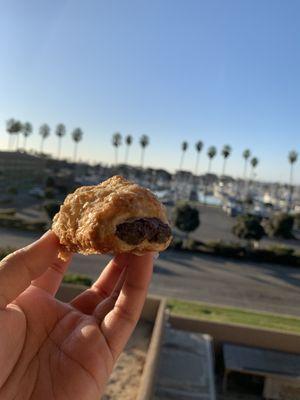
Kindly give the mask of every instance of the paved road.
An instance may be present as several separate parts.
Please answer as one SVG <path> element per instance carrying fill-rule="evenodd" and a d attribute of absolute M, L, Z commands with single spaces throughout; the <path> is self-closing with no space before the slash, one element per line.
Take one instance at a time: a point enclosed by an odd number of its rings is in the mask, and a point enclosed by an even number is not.
<path fill-rule="evenodd" d="M 181 252 L 168 250 L 156 260 L 154 274 L 150 289 L 151 293 L 160 295 L 242 307 L 288 314 L 300 315 L 300 269 L 283 266 L 273 266 L 269 264 L 257 264 L 250 262 L 233 261 L 216 257 Z M 71 272 L 83 273 L 95 278 L 97 277 L 110 257 L 106 256 L 85 256 L 75 255 L 71 268 Z M 0 232 L 1 246 L 11 244 L 20 247 L 32 241 L 38 235 L 30 233 L 25 233 L 5 230 L 1 227 Z"/>
<path fill-rule="evenodd" d="M 229 305 L 288 314 L 300 315 L 300 271 L 294 268 L 275 266 L 264 264 L 245 263 L 229 261 L 224 259 L 203 255 L 191 255 L 173 251 L 166 251 L 156 260 L 154 274 L 150 289 L 150 293 L 171 297 L 202 301 L 219 304 Z M 75 256 L 71 269 L 72 272 L 85 273 L 96 278 L 110 257 L 84 256 Z"/>

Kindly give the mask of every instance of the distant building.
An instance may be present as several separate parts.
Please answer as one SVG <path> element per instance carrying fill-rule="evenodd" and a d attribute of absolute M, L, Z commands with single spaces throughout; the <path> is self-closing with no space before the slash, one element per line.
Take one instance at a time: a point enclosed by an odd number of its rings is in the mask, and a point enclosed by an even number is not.
<path fill-rule="evenodd" d="M 45 159 L 36 156 L 21 152 L 0 152 L 0 186 L 25 186 L 29 184 L 35 184 L 44 183 L 45 175 L 44 171 L 46 162 Z"/>

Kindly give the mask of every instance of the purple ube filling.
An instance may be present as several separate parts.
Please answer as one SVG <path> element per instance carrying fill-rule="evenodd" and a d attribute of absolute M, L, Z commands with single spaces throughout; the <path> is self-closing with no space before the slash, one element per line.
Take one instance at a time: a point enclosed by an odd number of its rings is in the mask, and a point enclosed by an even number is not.
<path fill-rule="evenodd" d="M 162 243 L 166 242 L 171 236 L 171 230 L 168 224 L 163 223 L 160 219 L 156 218 L 139 218 L 141 219 L 130 220 L 118 225 L 116 229 L 116 234 L 118 238 L 130 245 L 137 245 L 141 243 L 147 239 L 149 242 Z"/>

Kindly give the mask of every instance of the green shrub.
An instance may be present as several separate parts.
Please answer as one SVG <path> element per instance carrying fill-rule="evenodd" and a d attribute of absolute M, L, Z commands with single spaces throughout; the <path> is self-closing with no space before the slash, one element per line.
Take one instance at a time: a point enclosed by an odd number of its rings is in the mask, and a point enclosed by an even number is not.
<path fill-rule="evenodd" d="M 4 209 L 0 209 L 0 215 L 5 215 L 3 216 L 7 215 L 10 216 L 14 216 L 16 212 L 15 208 L 8 208 Z"/>
<path fill-rule="evenodd" d="M 1 205 L 12 204 L 10 203 L 14 200 L 11 198 L 3 198 L 5 199 L 1 199 L 0 202 Z"/>
<path fill-rule="evenodd" d="M 247 247 L 238 242 L 211 241 L 203 242 L 197 241 L 192 239 L 188 239 L 184 241 L 178 238 L 173 238 L 170 247 L 179 250 L 183 249 L 189 251 L 195 251 L 212 255 L 237 259 L 242 260 L 249 260 L 257 262 L 265 262 L 275 264 L 294 266 L 300 266 L 300 254 L 293 249 L 286 246 L 278 245 L 273 245 L 268 247 L 262 248 Z"/>
<path fill-rule="evenodd" d="M 205 243 L 203 247 L 205 252 L 205 250 L 216 255 L 226 257 L 230 257 L 247 260 L 251 260 L 257 262 L 266 262 L 276 264 L 288 265 L 295 266 L 300 266 L 300 255 L 293 250 L 295 249 L 284 246 L 271 246 L 267 248 L 247 248 L 243 246 L 238 243 L 228 243 L 221 241 L 211 241 Z"/>
<path fill-rule="evenodd" d="M 274 237 L 278 237 L 288 239 L 293 238 L 293 232 L 294 218 L 293 216 L 286 213 L 280 213 L 276 214 L 270 219 L 266 225 L 266 230 L 269 236 Z"/>
<path fill-rule="evenodd" d="M 91 286 L 93 282 L 93 281 L 90 277 L 86 275 L 80 274 L 67 273 L 63 278 L 63 282 L 66 283 L 76 284 L 78 285 Z"/>
<path fill-rule="evenodd" d="M 199 213 L 198 209 L 192 207 L 187 203 L 181 203 L 183 204 L 179 204 L 175 207 L 174 214 L 174 223 L 176 227 L 180 230 L 184 232 L 189 233 L 195 230 L 200 224 Z"/>
<path fill-rule="evenodd" d="M 172 241 L 170 245 L 171 246 L 169 247 L 177 250 L 181 250 L 183 246 L 183 240 L 179 239 L 180 238 L 173 237 Z"/>
<path fill-rule="evenodd" d="M 282 256 L 290 256 L 295 254 L 295 249 L 293 248 L 282 245 L 270 245 L 267 249 L 277 255 Z"/>
<path fill-rule="evenodd" d="M 252 206 L 254 202 L 253 200 L 253 196 L 249 194 L 247 194 L 247 195 L 244 202 L 245 202 L 246 205 L 251 206 Z"/>
<path fill-rule="evenodd" d="M 192 251 L 198 250 L 199 244 L 199 242 L 193 239 L 189 238 L 190 239 L 185 240 L 183 244 L 184 249 L 186 249 Z"/>
<path fill-rule="evenodd" d="M 223 241 L 219 240 L 221 241 L 210 241 L 205 243 L 205 247 L 209 249 L 215 253 L 215 254 L 227 256 L 241 256 L 243 255 L 245 250 L 244 246 L 243 246 L 238 243 L 233 242 L 227 243 Z"/>
<path fill-rule="evenodd" d="M 69 191 L 67 186 L 62 184 L 63 185 L 57 185 L 57 187 L 56 187 L 59 193 L 65 196 L 67 195 Z"/>
<path fill-rule="evenodd" d="M 12 186 L 13 187 L 9 187 L 7 190 L 8 193 L 12 195 L 17 195 L 18 193 L 18 189 L 16 187 Z"/>
<path fill-rule="evenodd" d="M 298 214 L 295 214 L 294 219 L 294 227 L 295 229 L 299 229 L 300 231 L 300 213 L 296 213 Z"/>
<path fill-rule="evenodd" d="M 264 248 L 260 249 L 256 249 L 251 251 L 247 253 L 247 258 L 254 261 L 265 262 L 276 264 L 280 264 L 294 266 L 300 266 L 300 257 L 294 253 L 293 249 L 289 249 L 292 251 L 278 251 L 278 249 L 275 251 L 269 248 Z"/>
<path fill-rule="evenodd" d="M 45 198 L 49 199 L 53 199 L 54 197 L 54 191 L 52 187 L 46 187 L 45 192 L 44 190 L 45 196 Z"/>
<path fill-rule="evenodd" d="M 46 187 L 51 188 L 55 187 L 55 181 L 54 177 L 50 176 L 48 176 L 46 180 L 45 185 Z"/>
<path fill-rule="evenodd" d="M 251 241 L 256 240 L 254 241 L 259 241 L 265 234 L 265 233 L 264 229 L 260 223 L 260 219 L 257 217 L 252 215 L 246 214 L 248 215 L 243 215 L 238 217 L 236 224 L 233 226 L 232 231 L 235 235 L 241 239 L 245 239 Z"/>

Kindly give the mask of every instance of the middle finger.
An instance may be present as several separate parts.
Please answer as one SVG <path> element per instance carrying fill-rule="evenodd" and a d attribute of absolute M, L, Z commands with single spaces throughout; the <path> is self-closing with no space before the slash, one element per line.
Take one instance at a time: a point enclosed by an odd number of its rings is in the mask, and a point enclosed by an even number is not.
<path fill-rule="evenodd" d="M 126 254 L 119 254 L 112 259 L 107 265 L 93 285 L 82 293 L 73 299 L 70 303 L 73 307 L 77 308 L 78 310 L 87 314 L 92 314 L 96 306 L 105 299 L 109 297 L 114 289 L 117 282 L 123 270 L 127 265 L 127 258 L 128 258 Z"/>

